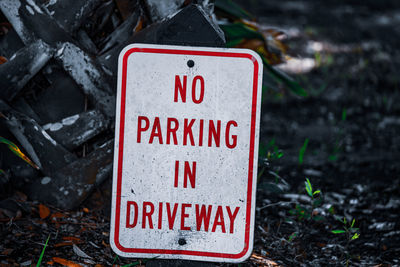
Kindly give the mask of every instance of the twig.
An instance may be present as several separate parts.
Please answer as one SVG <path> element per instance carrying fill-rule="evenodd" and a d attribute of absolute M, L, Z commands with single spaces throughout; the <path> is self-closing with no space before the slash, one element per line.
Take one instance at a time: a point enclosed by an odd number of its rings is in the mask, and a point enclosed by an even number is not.
<path fill-rule="evenodd" d="M 268 207 L 275 206 L 283 204 L 294 204 L 298 202 L 294 201 L 280 201 L 278 202 L 269 204 L 259 208 L 257 208 L 257 212 L 258 211 L 262 210 Z"/>

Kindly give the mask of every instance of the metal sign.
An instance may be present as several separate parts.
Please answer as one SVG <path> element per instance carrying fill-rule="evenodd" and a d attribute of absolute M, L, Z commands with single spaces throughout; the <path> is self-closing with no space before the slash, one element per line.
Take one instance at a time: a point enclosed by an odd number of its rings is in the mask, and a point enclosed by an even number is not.
<path fill-rule="evenodd" d="M 118 85 L 111 224 L 111 246 L 116 253 L 126 257 L 184 259 L 225 262 L 241 262 L 251 254 L 253 239 L 260 111 L 262 63 L 258 55 L 250 50 L 242 49 L 209 48 L 132 44 L 121 52 L 119 60 Z"/>

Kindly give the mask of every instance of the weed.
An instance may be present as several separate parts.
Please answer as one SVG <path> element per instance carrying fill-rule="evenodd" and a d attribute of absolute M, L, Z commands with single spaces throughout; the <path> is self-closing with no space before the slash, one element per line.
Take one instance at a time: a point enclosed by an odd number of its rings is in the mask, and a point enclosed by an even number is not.
<path fill-rule="evenodd" d="M 295 209 L 290 210 L 289 213 L 296 216 L 298 220 L 302 220 L 306 219 L 307 220 L 311 219 L 315 221 L 319 221 L 324 220 L 324 217 L 316 215 L 315 209 L 320 206 L 321 206 L 323 202 L 323 198 L 321 190 L 317 190 L 313 191 L 312 185 L 309 179 L 307 178 L 306 177 L 305 185 L 305 189 L 307 194 L 311 199 L 311 209 L 308 208 L 304 206 L 297 204 L 296 203 Z"/>
<path fill-rule="evenodd" d="M 276 160 L 281 158 L 284 154 L 282 150 L 278 148 L 278 147 L 275 143 L 275 138 L 272 138 L 270 142 L 266 145 L 260 143 L 259 149 L 259 153 L 260 157 L 264 157 L 268 159 L 269 160 Z"/>
<path fill-rule="evenodd" d="M 351 223 L 347 222 L 347 221 L 346 217 L 343 217 L 343 219 L 336 217 L 336 219 L 340 221 L 343 225 L 343 228 L 341 229 L 332 230 L 331 232 L 334 234 L 346 234 L 346 236 L 348 243 L 353 240 L 358 239 L 360 235 L 360 234 L 356 232 L 360 229 L 355 227 L 354 228 L 355 221 L 354 217 Z"/>
<path fill-rule="evenodd" d="M 43 248 L 38 261 L 36 267 L 40 267 L 45 251 L 49 240 L 51 235 L 49 233 L 49 235 Z"/>
<path fill-rule="evenodd" d="M 300 166 L 303 163 L 305 151 L 306 151 L 308 143 L 309 143 L 309 139 L 307 138 L 306 138 L 299 152 L 298 161 Z"/>

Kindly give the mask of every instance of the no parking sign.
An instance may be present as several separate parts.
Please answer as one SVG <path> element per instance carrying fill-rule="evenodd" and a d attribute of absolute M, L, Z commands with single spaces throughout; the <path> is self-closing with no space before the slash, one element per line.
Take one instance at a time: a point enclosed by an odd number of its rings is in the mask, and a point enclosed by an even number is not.
<path fill-rule="evenodd" d="M 127 257 L 150 257 L 212 261 L 241 262 L 251 254 L 253 240 L 261 91 L 262 63 L 257 54 L 246 49 L 207 48 L 134 44 L 127 47 L 121 52 L 119 60 L 117 107 L 110 245 L 117 254 Z"/>

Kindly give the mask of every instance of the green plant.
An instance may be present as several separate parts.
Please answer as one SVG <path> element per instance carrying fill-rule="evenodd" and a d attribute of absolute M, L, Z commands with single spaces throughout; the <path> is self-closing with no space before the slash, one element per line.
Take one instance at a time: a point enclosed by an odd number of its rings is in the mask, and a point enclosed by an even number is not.
<path fill-rule="evenodd" d="M 51 235 L 50 233 L 43 248 L 38 261 L 36 267 L 42 266 L 41 265 L 41 264 L 46 248 Z"/>
<path fill-rule="evenodd" d="M 355 221 L 354 217 L 351 223 L 349 223 L 346 218 L 347 217 L 343 217 L 342 219 L 338 217 L 335 218 L 343 224 L 343 228 L 341 229 L 332 230 L 331 232 L 334 234 L 346 234 L 346 237 L 348 241 L 348 243 L 353 240 L 358 239 L 360 235 L 360 234 L 356 232 L 360 229 L 355 227 L 354 228 L 355 222 Z"/>
<path fill-rule="evenodd" d="M 303 163 L 304 159 L 304 155 L 307 148 L 308 142 L 309 144 L 309 140 L 310 139 L 306 138 L 299 152 L 298 161 L 300 166 Z"/>
<path fill-rule="evenodd" d="M 225 35 L 227 43 L 226 44 L 227 47 L 236 47 L 252 49 L 259 54 L 262 59 L 265 69 L 275 84 L 283 83 L 290 91 L 300 96 L 306 96 L 309 94 L 295 80 L 273 66 L 274 65 L 284 62 L 287 55 L 288 48 L 280 39 L 284 32 L 272 28 L 268 29 L 263 29 L 255 22 L 250 14 L 232 1 L 230 0 L 215 0 L 215 7 L 216 13 L 220 18 L 224 18 L 223 23 L 219 24 Z"/>
<path fill-rule="evenodd" d="M 321 190 L 317 190 L 313 191 L 312 185 L 309 179 L 307 178 L 306 177 L 305 186 L 305 190 L 307 194 L 311 199 L 311 209 L 301 205 L 297 204 L 296 203 L 295 209 L 290 210 L 289 213 L 296 216 L 298 220 L 309 219 L 311 219 L 315 221 L 319 221 L 324 220 L 324 217 L 317 215 L 315 211 L 316 208 L 322 205 L 323 201 L 323 198 Z"/>
<path fill-rule="evenodd" d="M 22 159 L 30 165 L 36 169 L 39 169 L 39 167 L 34 163 L 19 149 L 17 145 L 16 145 L 12 142 L 7 139 L 0 136 L 0 143 L 6 144 L 11 151 L 16 155 Z"/>
<path fill-rule="evenodd" d="M 295 239 L 297 237 L 298 233 L 296 232 L 294 232 L 289 236 L 288 241 L 288 242 L 292 242 L 294 238 Z"/>

